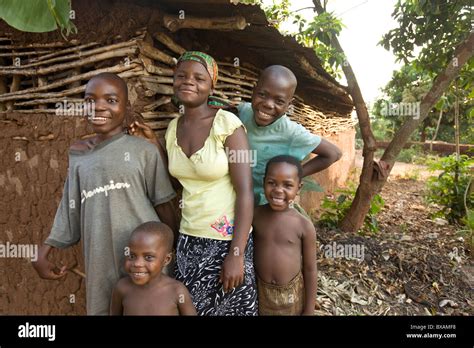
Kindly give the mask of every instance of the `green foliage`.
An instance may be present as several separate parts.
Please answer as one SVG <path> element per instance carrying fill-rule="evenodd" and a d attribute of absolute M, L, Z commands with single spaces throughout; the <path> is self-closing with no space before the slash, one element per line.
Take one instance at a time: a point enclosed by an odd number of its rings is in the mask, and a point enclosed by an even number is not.
<path fill-rule="evenodd" d="M 323 188 L 312 178 L 308 176 L 306 177 L 304 177 L 302 181 L 303 185 L 301 191 L 301 193 L 306 192 L 324 192 Z"/>
<path fill-rule="evenodd" d="M 441 109 L 443 113 L 440 126 L 436 139 L 437 140 L 454 143 L 454 121 L 456 94 L 459 100 L 459 114 L 461 134 L 461 142 L 468 143 L 473 143 L 474 139 L 474 107 L 472 101 L 469 97 L 472 87 L 466 84 L 469 79 L 467 71 L 470 66 L 465 66 L 461 71 L 460 75 L 457 79 L 458 89 L 453 84 L 438 101 L 429 115 L 419 127 L 417 132 L 412 135 L 411 139 L 419 141 L 424 137 L 428 140 L 432 139 L 435 131 Z M 392 129 L 397 129 L 406 121 L 406 117 L 402 116 L 395 116 L 386 114 L 387 105 L 392 105 L 400 103 L 411 103 L 420 102 L 432 86 L 433 76 L 425 71 L 417 71 L 413 64 L 403 66 L 400 70 L 393 73 L 391 81 L 382 89 L 384 96 L 377 100 L 373 105 L 371 109 L 371 114 L 374 118 L 373 122 L 374 132 L 377 127 L 377 123 L 380 122 L 384 125 L 384 120 L 389 122 Z"/>
<path fill-rule="evenodd" d="M 435 77 L 449 64 L 457 64 L 453 59 L 453 54 L 456 47 L 467 38 L 471 30 L 472 10 L 472 0 L 398 0 L 392 16 L 398 23 L 398 27 L 385 34 L 380 43 L 387 50 L 391 49 L 398 61 L 402 61 L 406 64 L 398 71 L 393 74 L 392 79 L 383 90 L 385 97 L 377 102 L 373 114 L 378 117 L 383 117 L 380 112 L 380 107 L 384 102 L 395 103 L 415 101 L 420 101 L 429 90 Z M 474 107 L 472 101 L 474 76 L 472 72 L 474 68 L 474 59 L 470 59 L 462 68 L 458 77 L 445 92 L 445 94 L 436 104 L 428 118 L 420 125 L 416 140 L 433 137 L 440 110 L 444 111 L 437 139 L 449 142 L 454 142 L 454 134 L 453 130 L 455 97 L 459 98 L 459 109 L 461 136 L 461 142 L 470 143 L 474 142 Z M 392 117 L 397 129 L 405 121 L 403 117 Z"/>
<path fill-rule="evenodd" d="M 436 161 L 439 161 L 441 157 L 439 154 L 432 152 L 434 153 L 430 153 L 428 150 L 423 156 L 418 156 L 414 158 L 413 162 L 414 164 L 423 165 L 427 166 L 429 164 Z"/>
<path fill-rule="evenodd" d="M 71 0 L 30 0 L 26 1 L 10 0 L 0 0 L 0 18 L 13 27 L 21 31 L 34 32 L 47 32 L 55 30 L 59 27 L 63 36 L 77 32 L 77 29 L 70 20 Z"/>
<path fill-rule="evenodd" d="M 429 161 L 428 168 L 433 171 L 438 170 L 442 171 L 438 177 L 432 177 L 427 180 L 428 191 L 427 198 L 428 202 L 437 204 L 442 208 L 434 215 L 444 217 L 451 223 L 460 223 L 466 215 L 466 210 L 472 209 L 474 205 L 474 192 L 468 192 L 468 187 L 472 181 L 471 172 L 471 167 L 474 166 L 474 160 L 465 155 L 461 155 L 458 161 L 455 154 L 450 156 L 441 158 L 438 160 Z"/>
<path fill-rule="evenodd" d="M 465 243 L 470 251 L 471 258 L 474 254 L 474 211 L 472 210 L 468 210 L 466 215 L 467 216 L 460 220 L 465 226 L 465 228 L 457 231 L 458 234 L 464 238 L 465 242 Z"/>
<path fill-rule="evenodd" d="M 376 118 L 371 120 L 372 131 L 376 140 L 381 141 L 389 141 L 393 136 L 396 130 L 395 126 L 394 117 L 388 117 L 386 118 Z M 360 127 L 357 127 L 357 134 L 360 134 Z"/>
<path fill-rule="evenodd" d="M 451 60 L 455 47 L 467 37 L 471 29 L 472 11 L 472 0 L 398 0 L 392 16 L 398 23 L 398 27 L 390 31 L 382 37 L 381 43 L 387 50 L 391 48 L 398 60 L 408 64 L 416 58 L 415 53 L 417 49 L 422 48 L 415 63 L 418 71 L 424 70 L 430 73 L 438 74 Z"/>
<path fill-rule="evenodd" d="M 333 13 L 327 12 L 320 15 L 316 15 L 310 20 L 305 19 L 299 12 L 299 10 L 291 11 L 290 6 L 291 4 L 289 0 L 273 0 L 272 5 L 263 8 L 270 23 L 283 33 L 293 35 L 298 42 L 304 46 L 312 48 L 321 60 L 324 68 L 331 74 L 336 77 L 341 77 L 341 72 L 340 67 L 343 63 L 345 59 L 344 55 L 337 52 L 330 44 L 331 38 L 338 35 L 343 27 L 342 23 Z M 282 30 L 282 23 L 291 23 L 299 29 L 294 33 L 287 33 Z"/>
<path fill-rule="evenodd" d="M 316 55 L 323 61 L 323 65 L 328 72 L 340 78 L 341 74 L 338 69 L 343 63 L 345 59 L 344 55 L 336 51 L 330 44 L 331 39 L 339 34 L 343 27 L 343 25 L 341 21 L 335 17 L 333 13 L 326 12 L 319 15 L 315 15 L 312 20 L 308 22 L 304 18 L 297 14 L 294 17 L 293 24 L 297 24 L 299 28 L 299 32 L 295 36 L 297 41 L 307 47 L 312 47 L 315 51 Z"/>
<path fill-rule="evenodd" d="M 289 8 L 291 4 L 289 0 L 282 0 L 278 2 L 273 1 L 272 5 L 268 7 L 264 8 L 264 13 L 265 11 L 266 16 L 277 29 L 281 30 L 281 24 L 288 20 L 289 17 L 290 19 L 291 13 Z"/>
<path fill-rule="evenodd" d="M 344 216 L 345 216 L 350 207 L 355 196 L 356 189 L 353 184 L 348 187 L 350 188 L 336 191 L 340 194 L 336 197 L 325 197 L 321 206 L 324 210 L 318 222 L 321 226 L 333 229 L 337 229 Z M 361 228 L 360 232 L 376 233 L 380 231 L 379 223 L 376 217 L 383 207 L 385 202 L 379 194 L 376 194 L 373 198 L 371 202 L 369 211 L 365 218 L 363 227 Z"/>
<path fill-rule="evenodd" d="M 413 163 L 420 155 L 423 151 L 420 146 L 411 146 L 410 148 L 404 149 L 401 150 L 396 160 L 400 162 L 409 163 Z"/>

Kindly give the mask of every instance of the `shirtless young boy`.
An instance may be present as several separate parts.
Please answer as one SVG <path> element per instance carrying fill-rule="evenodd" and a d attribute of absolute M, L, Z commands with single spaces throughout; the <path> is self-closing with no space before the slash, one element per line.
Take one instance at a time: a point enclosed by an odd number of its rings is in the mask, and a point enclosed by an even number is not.
<path fill-rule="evenodd" d="M 285 155 L 273 157 L 267 164 L 264 179 L 264 193 L 268 203 L 256 208 L 253 221 L 255 245 L 254 258 L 257 277 L 259 308 L 259 315 L 313 315 L 315 306 L 317 286 L 316 251 L 316 231 L 311 222 L 295 210 L 290 208 L 302 184 L 303 171 L 300 163 L 296 158 Z"/>
<path fill-rule="evenodd" d="M 126 253 L 125 269 L 129 276 L 119 280 L 112 294 L 110 310 L 110 315 L 196 315 L 196 311 L 187 288 L 180 282 L 162 273 L 163 267 L 170 263 L 172 259 L 173 233 L 169 227 L 162 223 L 153 221 L 139 225 L 132 233 Z"/>

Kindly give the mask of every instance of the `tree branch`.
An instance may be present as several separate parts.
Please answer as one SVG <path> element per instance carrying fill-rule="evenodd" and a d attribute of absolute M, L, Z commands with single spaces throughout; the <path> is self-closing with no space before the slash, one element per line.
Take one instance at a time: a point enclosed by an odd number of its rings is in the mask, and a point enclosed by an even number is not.
<path fill-rule="evenodd" d="M 373 158 L 376 147 L 376 142 L 370 126 L 370 120 L 366 105 L 356 78 L 352 68 L 346 57 L 345 62 L 342 67 L 342 69 L 346 77 L 348 85 L 348 90 L 353 100 L 355 107 L 364 144 L 363 152 L 364 162 L 360 178 L 360 182 L 368 185 L 372 177 L 373 169 Z M 331 36 L 331 46 L 335 48 L 336 51 L 346 56 L 336 36 Z M 326 11 L 318 0 L 313 0 L 313 3 L 318 14 L 322 14 Z"/>
<path fill-rule="evenodd" d="M 435 79 L 431 88 L 422 100 L 420 107 L 420 117 L 416 119 L 412 118 L 405 122 L 395 134 L 393 139 L 382 156 L 382 160 L 392 165 L 402 148 L 404 144 L 422 121 L 428 117 L 430 111 L 449 86 L 456 76 L 458 76 L 462 67 L 474 54 L 474 31 L 472 31 L 466 40 L 459 45 L 454 52 L 452 61 L 448 65 Z"/>

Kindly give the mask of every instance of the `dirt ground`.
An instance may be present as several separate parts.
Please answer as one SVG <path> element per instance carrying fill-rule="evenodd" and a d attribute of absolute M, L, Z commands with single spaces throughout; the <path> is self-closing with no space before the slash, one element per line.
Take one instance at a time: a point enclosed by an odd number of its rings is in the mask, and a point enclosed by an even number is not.
<path fill-rule="evenodd" d="M 444 219 L 431 219 L 430 215 L 436 208 L 424 202 L 425 179 L 431 175 L 424 166 L 397 163 L 387 183 L 380 194 L 386 203 L 378 218 L 382 230 L 377 235 L 349 235 L 334 231 L 318 230 L 318 241 L 320 249 L 318 260 L 318 302 L 321 308 L 317 311 L 317 315 L 474 315 L 474 264 L 465 245 L 463 238 L 455 232 L 460 228 L 447 224 Z M 362 261 L 338 257 L 327 257 L 327 245 L 358 245 L 363 252 Z M 361 158 L 355 162 L 361 165 Z"/>

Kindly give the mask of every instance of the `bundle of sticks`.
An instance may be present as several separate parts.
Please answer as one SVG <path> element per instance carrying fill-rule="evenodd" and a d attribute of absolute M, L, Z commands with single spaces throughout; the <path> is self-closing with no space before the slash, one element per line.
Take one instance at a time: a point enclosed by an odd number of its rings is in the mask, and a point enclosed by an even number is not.
<path fill-rule="evenodd" d="M 173 73 L 177 58 L 186 50 L 163 32 L 156 32 L 151 36 L 144 27 L 131 40 L 115 42 L 107 45 L 97 42 L 82 44 L 76 41 L 26 45 L 14 45 L 8 37 L 0 37 L 0 112 L 16 112 L 28 114 L 39 113 L 57 113 L 57 103 L 80 103 L 87 81 L 100 72 L 111 72 L 117 74 L 129 82 L 129 86 L 140 87 L 142 92 L 138 93 L 137 99 L 144 101 L 135 110 L 143 120 L 160 135 L 165 131 L 171 119 L 179 116 L 178 110 L 171 105 Z M 250 64 L 240 65 L 225 61 L 218 61 L 219 77 L 214 91 L 215 95 L 226 100 L 235 105 L 243 101 L 250 101 L 253 89 L 258 79 L 259 70 Z M 340 132 L 353 127 L 352 121 L 339 115 L 330 115 L 307 105 L 297 96 L 288 114 L 290 118 L 301 124 L 314 133 L 324 135 Z M 136 100 L 132 100 L 132 106 Z"/>

